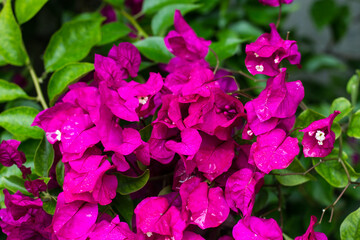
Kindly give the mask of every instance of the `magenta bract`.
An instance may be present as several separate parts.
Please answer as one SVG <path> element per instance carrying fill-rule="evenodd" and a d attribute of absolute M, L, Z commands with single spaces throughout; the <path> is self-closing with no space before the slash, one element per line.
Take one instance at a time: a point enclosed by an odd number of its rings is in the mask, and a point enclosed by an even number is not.
<path fill-rule="evenodd" d="M 289 4 L 293 2 L 293 0 L 259 0 L 259 2 L 263 4 L 264 5 L 266 5 L 276 7 L 280 5 L 280 1 L 281 1 L 282 4 Z"/>
<path fill-rule="evenodd" d="M 316 216 L 311 216 L 310 223 L 308 228 L 304 235 L 297 237 L 293 240 L 326 240 L 328 239 L 326 235 L 323 233 L 319 232 L 315 232 L 314 229 L 314 225 L 316 224 L 317 220 Z"/>

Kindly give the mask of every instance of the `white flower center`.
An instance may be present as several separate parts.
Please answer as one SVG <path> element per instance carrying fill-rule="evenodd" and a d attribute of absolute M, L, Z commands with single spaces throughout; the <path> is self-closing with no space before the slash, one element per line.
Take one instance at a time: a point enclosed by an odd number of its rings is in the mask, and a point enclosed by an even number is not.
<path fill-rule="evenodd" d="M 152 232 L 148 232 L 146 233 L 147 237 L 151 237 L 152 236 Z"/>
<path fill-rule="evenodd" d="M 138 96 L 139 103 L 144 105 L 145 104 L 146 104 L 149 98 L 146 96 L 140 96 L 139 98 Z"/>
<path fill-rule="evenodd" d="M 274 59 L 274 63 L 277 64 L 280 62 L 279 59 L 279 57 L 277 57 Z"/>
<path fill-rule="evenodd" d="M 256 58 L 260 56 L 256 53 L 254 53 L 254 54 Z"/>
<path fill-rule="evenodd" d="M 56 139 L 59 141 L 61 141 L 61 132 L 58 130 L 55 131 L 56 137 Z"/>
<path fill-rule="evenodd" d="M 247 133 L 250 137 L 251 136 L 253 135 L 253 132 L 250 130 L 248 130 Z"/>
<path fill-rule="evenodd" d="M 315 137 L 316 140 L 318 140 L 318 144 L 321 145 L 323 145 L 323 141 L 325 140 L 325 133 L 323 131 L 319 130 L 317 130 Z"/>
<path fill-rule="evenodd" d="M 264 69 L 263 65 L 256 65 L 255 67 L 258 72 L 263 72 L 264 70 Z"/>

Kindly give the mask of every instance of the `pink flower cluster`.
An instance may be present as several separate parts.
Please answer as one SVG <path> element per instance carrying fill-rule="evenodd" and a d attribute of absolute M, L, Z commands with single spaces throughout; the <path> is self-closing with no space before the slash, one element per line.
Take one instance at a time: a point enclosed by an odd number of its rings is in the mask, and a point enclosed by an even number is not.
<path fill-rule="evenodd" d="M 31 239 L 97 239 L 202 240 L 201 230 L 218 227 L 226 222 L 231 211 L 241 214 L 242 218 L 233 228 L 232 237 L 223 235 L 223 239 L 283 239 L 282 231 L 274 219 L 265 219 L 252 216 L 255 197 L 263 184 L 265 174 L 275 169 L 283 169 L 289 166 L 300 151 L 297 139 L 289 136 L 295 121 L 295 113 L 304 96 L 304 89 L 301 81 L 287 82 L 286 69 L 278 66 L 285 58 L 292 64 L 300 64 L 300 54 L 295 41 L 283 40 L 277 32 L 275 25 L 271 24 L 271 34 L 265 33 L 255 42 L 246 47 L 246 65 L 251 73 L 270 75 L 266 87 L 257 98 L 244 104 L 230 93 L 237 89 L 237 83 L 231 78 L 223 78 L 227 73 L 222 70 L 214 73 L 205 60 L 211 42 L 198 37 L 182 17 L 180 11 L 175 11 L 174 29 L 165 37 L 165 45 L 175 56 L 166 67 L 168 74 L 165 78 L 158 73 L 151 73 L 145 83 L 133 80 L 138 74 L 141 59 L 139 51 L 131 43 L 122 43 L 112 48 L 107 56 L 95 55 L 95 68 L 94 81 L 89 85 L 82 83 L 74 84 L 55 106 L 40 112 L 33 124 L 43 129 L 49 142 L 59 147 L 65 169 L 63 192 L 58 195 L 55 213 L 52 219 L 41 208 L 42 204 L 39 199 L 31 199 L 19 193 L 12 195 L 5 191 L 7 208 L 0 211 L 0 225 L 9 236 L 18 234 L 19 230 L 31 225 L 31 234 L 35 231 L 38 237 Z M 136 161 L 150 168 L 152 177 L 162 176 L 161 169 L 175 169 L 172 181 L 172 192 L 158 197 L 159 187 L 149 184 L 147 188 L 132 196 L 143 199 L 135 208 L 134 232 L 118 217 L 99 212 L 99 205 L 109 205 L 116 196 L 118 186 L 117 171 L 133 177 L 142 173 Z M 313 123 L 305 129 L 303 143 L 305 156 L 323 157 L 330 153 L 333 147 L 335 136 L 330 127 L 337 112 L 327 118 Z M 300 239 L 327 239 L 322 235 L 312 230 L 317 218 L 312 217 L 308 231 Z M 234 133 L 241 130 L 244 138 L 250 140 L 257 136 L 252 145 L 240 145 L 233 140 Z M 152 131 L 148 141 L 144 141 L 140 133 L 150 119 Z M 14 154 L 11 147 L 7 147 L 12 160 L 17 164 L 22 163 L 21 156 Z"/>

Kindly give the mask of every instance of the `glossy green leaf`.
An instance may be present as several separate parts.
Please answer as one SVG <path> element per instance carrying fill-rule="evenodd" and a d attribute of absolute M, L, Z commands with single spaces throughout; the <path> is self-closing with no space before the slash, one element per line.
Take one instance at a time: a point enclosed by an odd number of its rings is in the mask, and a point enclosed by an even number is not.
<path fill-rule="evenodd" d="M 27 167 L 29 167 L 33 168 L 34 166 L 34 158 L 36 150 L 41 140 L 37 139 L 28 139 L 26 140 L 21 142 L 20 146 L 19 146 L 18 150 L 24 152 L 26 159 L 26 161 L 24 165 Z"/>
<path fill-rule="evenodd" d="M 313 56 L 304 64 L 304 69 L 310 72 L 316 72 L 325 69 L 335 69 L 344 70 L 347 68 L 345 63 L 341 60 L 331 55 L 327 55 L 323 54 L 323 55 L 318 54 Z"/>
<path fill-rule="evenodd" d="M 349 26 L 351 22 L 351 12 L 349 6 L 345 5 L 342 6 L 337 8 L 336 15 L 334 18 L 332 23 L 331 24 L 332 31 L 334 38 L 335 42 L 337 42 L 341 40 L 346 34 L 349 28 Z"/>
<path fill-rule="evenodd" d="M 44 136 L 42 140 L 40 142 L 35 153 L 34 160 L 34 172 L 39 176 L 44 177 L 48 177 L 48 174 L 51 167 L 54 161 L 54 150 L 52 144 L 50 144 L 45 136 Z"/>
<path fill-rule="evenodd" d="M 146 142 L 150 139 L 152 131 L 153 128 L 151 124 L 148 125 L 139 131 L 140 135 L 141 135 L 141 139 Z"/>
<path fill-rule="evenodd" d="M 33 123 L 35 116 L 40 112 L 34 108 L 26 107 L 17 107 L 15 108 L 9 109 L 1 113 L 0 114 L 0 127 L 2 127 L 14 135 L 16 139 L 22 141 L 28 138 L 42 139 L 43 135 L 43 131 L 39 128 L 35 126 L 33 127 L 30 125 Z"/>
<path fill-rule="evenodd" d="M 162 8 L 168 5 L 174 4 L 178 4 L 191 3 L 195 1 L 196 0 L 144 0 L 142 7 L 142 12 L 148 14 L 154 13 L 158 11 Z"/>
<path fill-rule="evenodd" d="M 30 195 L 27 191 L 24 185 L 25 180 L 21 177 L 12 175 L 13 176 L 5 177 L 0 177 L 0 181 L 1 185 L 2 185 L 11 192 L 14 193 L 18 191 L 26 195 Z"/>
<path fill-rule="evenodd" d="M 13 65 L 20 66 L 24 65 L 28 62 L 28 58 L 22 39 L 22 34 L 20 28 L 15 19 L 12 9 L 11 4 L 11 0 L 7 0 L 0 14 L 0 54 L 4 60 L 6 62 Z"/>
<path fill-rule="evenodd" d="M 53 198 L 42 198 L 43 206 L 44 211 L 51 215 L 54 215 L 56 207 L 56 203 L 57 203 L 55 199 Z"/>
<path fill-rule="evenodd" d="M 332 113 L 336 110 L 342 112 L 334 119 L 335 123 L 339 121 L 350 113 L 351 113 L 352 109 L 351 103 L 345 98 L 344 97 L 340 97 L 336 99 L 335 99 L 332 104 L 330 108 L 330 113 Z"/>
<path fill-rule="evenodd" d="M 2 55 L 0 53 L 0 66 L 5 66 L 7 63 Z"/>
<path fill-rule="evenodd" d="M 360 79 L 360 71 L 358 70 L 357 69 L 357 74 L 353 75 L 349 80 L 347 84 L 346 90 L 351 96 L 351 101 L 353 105 L 355 105 L 357 101 L 359 91 Z"/>
<path fill-rule="evenodd" d="M 117 192 L 123 195 L 127 195 L 129 194 L 137 191 L 144 187 L 149 179 L 150 175 L 150 171 L 148 170 L 146 170 L 141 176 L 137 177 L 131 177 L 120 174 L 115 174 L 117 178 L 118 182 L 118 185 Z"/>
<path fill-rule="evenodd" d="M 360 208 L 357 209 L 357 210 L 349 214 L 342 223 L 340 227 L 340 234 L 341 240 L 359 240 L 360 238 Z"/>
<path fill-rule="evenodd" d="M 263 32 L 261 29 L 254 25 L 249 22 L 245 21 L 240 21 L 234 23 L 229 26 L 229 29 L 237 33 L 243 39 L 249 38 L 251 40 L 256 40 Z"/>
<path fill-rule="evenodd" d="M 212 43 L 210 46 L 211 49 L 214 50 L 218 57 L 220 62 L 236 54 L 239 50 L 240 44 L 242 40 L 234 38 L 229 38 L 225 40 L 224 41 Z M 216 62 L 216 58 L 214 54 L 210 51 L 206 57 L 206 60 L 213 66 L 215 66 Z"/>
<path fill-rule="evenodd" d="M 164 40 L 162 37 L 149 37 L 145 39 L 134 43 L 134 44 L 143 55 L 149 59 L 155 61 L 155 62 L 166 63 L 173 57 L 174 57 L 168 50 L 165 45 Z"/>
<path fill-rule="evenodd" d="M 134 212 L 134 205 L 133 201 L 129 195 L 117 195 L 113 200 L 111 205 L 112 205 L 115 211 L 117 211 L 118 215 L 119 213 L 129 225 L 131 228 L 132 222 L 132 220 Z"/>
<path fill-rule="evenodd" d="M 337 8 L 336 4 L 334 0 L 318 0 L 312 3 L 314 4 L 312 5 L 310 10 L 311 12 L 311 16 L 315 24 L 318 29 L 322 29 L 325 25 L 329 25 L 334 18 L 336 14 Z"/>
<path fill-rule="evenodd" d="M 106 2 L 116 7 L 122 7 L 124 3 L 124 0 L 103 0 Z"/>
<path fill-rule="evenodd" d="M 331 160 L 333 161 L 326 161 L 317 166 L 315 169 L 328 183 L 334 187 L 341 188 L 345 187 L 347 185 L 348 181 L 346 173 L 342 165 L 339 161 L 335 160 Z M 352 181 L 356 181 L 360 176 L 347 162 L 347 156 L 343 151 L 342 158 L 343 161 L 346 166 L 349 173 Z M 333 152 L 326 157 L 328 158 L 337 158 L 339 150 L 336 148 L 332 151 Z M 319 158 L 312 158 L 313 165 L 317 164 L 320 160 Z"/>
<path fill-rule="evenodd" d="M 360 139 L 360 110 L 357 111 L 357 112 L 352 115 L 350 121 L 347 131 L 347 135 L 351 137 L 354 137 Z"/>
<path fill-rule="evenodd" d="M 16 84 L 0 79 L 0 103 L 2 102 L 11 101 L 20 98 L 29 98 L 27 94 L 25 93 L 23 89 Z"/>
<path fill-rule="evenodd" d="M 280 183 L 281 184 L 285 186 L 294 186 L 299 185 L 315 178 L 309 173 L 305 175 L 293 175 L 281 176 L 277 175 L 275 176 L 276 178 Z M 277 174 L 300 173 L 304 173 L 306 170 L 302 165 L 300 161 L 296 158 L 295 158 L 291 164 L 286 169 L 278 170 L 271 171 Z"/>
<path fill-rule="evenodd" d="M 103 45 L 114 42 L 115 41 L 125 36 L 130 33 L 131 30 L 130 30 L 128 26 L 127 27 L 124 23 L 118 22 L 113 22 L 105 24 L 101 27 L 101 41 L 96 45 Z"/>
<path fill-rule="evenodd" d="M 153 18 L 151 23 L 151 27 L 154 35 L 164 35 L 168 27 L 172 26 L 174 21 L 174 16 L 175 10 L 180 10 L 183 16 L 187 13 L 196 9 L 200 7 L 200 5 L 194 4 L 174 4 L 163 7 L 160 11 L 159 10 Z"/>
<path fill-rule="evenodd" d="M 57 70 L 69 63 L 79 61 L 86 57 L 90 51 L 92 47 L 101 41 L 101 25 L 103 18 L 96 15 L 92 14 L 92 18 L 87 17 L 85 18 L 78 18 L 75 20 L 66 23 L 52 36 L 48 45 L 45 52 L 44 57 L 45 68 L 47 72 L 49 72 Z"/>
<path fill-rule="evenodd" d="M 38 11 L 40 11 L 40 10 L 48 0 L 16 0 L 15 3 L 15 11 L 17 19 L 20 25 L 28 21 L 33 17 L 35 16 Z"/>
<path fill-rule="evenodd" d="M 64 178 L 64 163 L 61 161 L 59 161 L 56 166 L 56 179 L 57 181 L 60 186 L 63 186 Z"/>
<path fill-rule="evenodd" d="M 54 72 L 49 81 L 48 88 L 47 86 L 48 92 L 48 96 L 50 100 L 50 105 L 54 105 L 54 104 L 60 95 L 61 96 L 66 91 L 69 85 L 75 82 L 80 78 L 85 75 L 89 72 L 93 70 L 94 70 L 94 64 L 90 63 L 86 63 L 82 62 L 83 63 L 71 63 L 66 65 L 60 69 L 55 72 Z"/>
<path fill-rule="evenodd" d="M 12 108 L 24 106 L 26 107 L 30 107 L 36 109 L 40 111 L 44 110 L 43 109 L 39 103 L 33 100 L 23 99 L 17 99 L 6 103 L 4 110 L 10 109 Z"/>

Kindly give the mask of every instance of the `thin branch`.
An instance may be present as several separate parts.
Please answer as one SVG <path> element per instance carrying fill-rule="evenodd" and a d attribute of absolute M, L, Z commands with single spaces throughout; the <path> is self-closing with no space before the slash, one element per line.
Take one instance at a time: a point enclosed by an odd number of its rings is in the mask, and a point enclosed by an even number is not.
<path fill-rule="evenodd" d="M 308 109 L 304 102 L 302 101 L 299 105 L 299 106 L 304 112 L 307 108 Z"/>
<path fill-rule="evenodd" d="M 37 95 L 37 99 L 41 104 L 43 108 L 43 109 L 47 109 L 48 107 L 44 97 L 42 93 L 41 88 L 40 86 L 38 77 L 37 77 L 35 72 L 31 64 L 32 63 L 28 63 L 27 67 L 30 73 L 32 80 L 34 84 Z"/>
<path fill-rule="evenodd" d="M 216 66 L 213 73 L 215 74 L 213 75 L 215 75 L 219 67 L 220 62 L 219 59 L 218 55 L 217 54 L 213 49 L 209 47 L 209 49 L 213 54 L 216 59 Z"/>
<path fill-rule="evenodd" d="M 268 80 L 264 79 L 259 80 L 248 74 L 247 74 L 244 72 L 240 70 L 236 71 L 235 72 L 249 79 L 254 81 L 255 82 L 265 82 Z"/>
<path fill-rule="evenodd" d="M 138 32 L 139 36 L 143 36 L 145 38 L 149 37 L 149 36 L 142 28 L 138 23 L 134 17 L 129 14 L 125 11 L 124 10 L 120 10 L 120 13 L 133 25 Z"/>
<path fill-rule="evenodd" d="M 281 0 L 279 0 L 279 12 L 277 21 L 276 26 L 276 28 L 278 28 L 280 23 L 282 12 L 282 4 Z"/>

